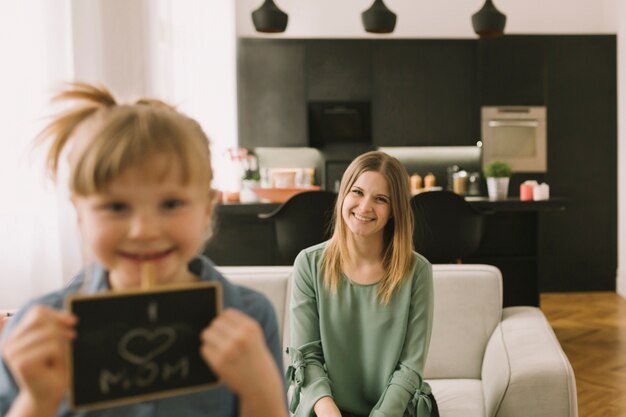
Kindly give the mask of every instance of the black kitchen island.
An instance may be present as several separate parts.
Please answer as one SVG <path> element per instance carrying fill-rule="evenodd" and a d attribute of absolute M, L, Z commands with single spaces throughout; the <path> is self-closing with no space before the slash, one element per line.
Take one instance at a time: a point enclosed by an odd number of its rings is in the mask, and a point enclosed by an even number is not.
<path fill-rule="evenodd" d="M 485 197 L 467 197 L 470 203 L 485 214 L 485 227 L 479 250 L 472 256 L 462 261 L 466 263 L 483 263 L 497 266 L 503 273 L 503 306 L 524 305 L 538 306 L 542 279 L 540 272 L 543 263 L 550 262 L 549 254 L 540 249 L 546 246 L 539 239 L 543 213 L 565 210 L 567 203 L 566 199 L 554 198 L 543 201 L 521 201 L 515 197 L 500 201 L 491 201 Z M 207 243 L 204 253 L 217 264 L 223 266 L 246 266 L 277 265 L 275 253 L 275 237 L 271 220 L 257 217 L 262 213 L 269 213 L 280 205 L 275 203 L 257 204 L 218 204 L 215 209 L 213 238 Z"/>

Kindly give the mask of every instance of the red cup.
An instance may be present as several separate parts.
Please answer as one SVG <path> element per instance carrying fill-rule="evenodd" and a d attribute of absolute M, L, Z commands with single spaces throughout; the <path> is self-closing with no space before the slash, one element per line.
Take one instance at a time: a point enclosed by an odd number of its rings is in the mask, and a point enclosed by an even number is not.
<path fill-rule="evenodd" d="M 520 186 L 520 200 L 523 201 L 532 201 L 533 199 L 533 191 L 534 185 L 532 184 L 528 184 L 522 183 Z"/>

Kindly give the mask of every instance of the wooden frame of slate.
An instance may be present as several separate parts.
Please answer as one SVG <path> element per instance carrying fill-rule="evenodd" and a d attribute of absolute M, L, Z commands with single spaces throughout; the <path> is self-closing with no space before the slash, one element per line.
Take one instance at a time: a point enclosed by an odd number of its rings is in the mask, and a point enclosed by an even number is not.
<path fill-rule="evenodd" d="M 70 345 L 69 360 L 70 382 L 70 406 L 75 410 L 85 410 L 155 399 L 207 389 L 217 384 L 217 378 L 200 355 L 200 333 L 222 310 L 222 288 L 218 282 L 197 282 L 189 285 L 158 287 L 117 292 L 72 295 L 66 299 L 66 308 L 78 317 L 77 337 Z"/>

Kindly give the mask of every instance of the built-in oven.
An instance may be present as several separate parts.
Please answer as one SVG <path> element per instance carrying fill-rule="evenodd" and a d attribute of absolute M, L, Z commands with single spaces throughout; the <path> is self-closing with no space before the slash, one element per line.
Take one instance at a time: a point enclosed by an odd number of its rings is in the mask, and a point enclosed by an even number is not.
<path fill-rule="evenodd" d="M 491 106 L 482 108 L 482 131 L 483 153 L 483 166 L 494 160 L 504 161 L 510 164 L 514 172 L 523 173 L 545 173 L 547 169 L 547 141 L 546 108 L 542 106 Z"/>
<path fill-rule="evenodd" d="M 355 102 L 351 101 L 333 102 L 310 101 L 308 107 L 309 146 L 321 149 L 329 146 L 344 145 L 360 145 L 372 143 L 371 122 L 371 107 L 370 102 Z"/>

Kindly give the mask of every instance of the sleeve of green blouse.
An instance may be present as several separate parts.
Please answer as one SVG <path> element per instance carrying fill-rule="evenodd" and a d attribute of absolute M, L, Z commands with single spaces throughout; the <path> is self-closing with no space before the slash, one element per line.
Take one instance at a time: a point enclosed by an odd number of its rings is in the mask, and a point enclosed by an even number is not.
<path fill-rule="evenodd" d="M 432 266 L 426 262 L 416 267 L 412 285 L 409 316 L 406 335 L 399 362 L 394 372 L 391 376 L 386 389 L 370 414 L 370 417 L 392 417 L 403 416 L 408 408 L 409 415 L 420 417 L 430 417 L 431 403 L 428 396 L 431 392 L 428 384 L 424 382 L 422 377 L 431 336 L 433 312 L 433 295 Z"/>
<path fill-rule="evenodd" d="M 325 369 L 325 363 L 321 344 L 319 318 L 316 291 L 316 280 L 313 271 L 312 260 L 308 259 L 306 252 L 300 252 L 294 263 L 291 299 L 291 347 L 286 350 L 292 360 L 286 376 L 293 389 L 290 405 L 290 411 L 298 417 L 307 417 L 313 414 L 313 405 L 321 398 L 325 396 L 332 396 L 331 385 Z"/>

